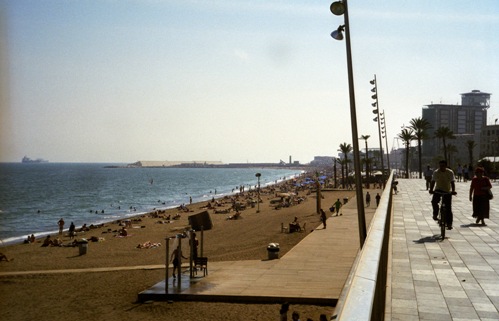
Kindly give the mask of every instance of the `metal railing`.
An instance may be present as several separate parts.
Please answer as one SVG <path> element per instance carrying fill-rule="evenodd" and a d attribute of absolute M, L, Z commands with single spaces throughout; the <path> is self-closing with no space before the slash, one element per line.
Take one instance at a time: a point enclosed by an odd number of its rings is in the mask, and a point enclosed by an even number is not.
<path fill-rule="evenodd" d="M 340 296 L 335 310 L 335 314 L 332 319 L 348 321 L 357 320 L 361 321 L 376 320 L 384 320 L 387 278 L 387 274 L 390 254 L 390 243 L 392 212 L 392 194 L 393 171 L 392 171 L 381 197 L 380 203 L 372 219 L 363 248 L 358 254 L 348 278 Z"/>

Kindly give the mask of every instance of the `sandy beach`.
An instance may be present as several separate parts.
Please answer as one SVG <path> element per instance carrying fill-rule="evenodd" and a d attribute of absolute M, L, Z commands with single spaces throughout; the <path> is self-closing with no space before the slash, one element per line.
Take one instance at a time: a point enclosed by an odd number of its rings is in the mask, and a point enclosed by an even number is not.
<path fill-rule="evenodd" d="M 77 234 L 76 238 L 101 239 L 88 244 L 88 253 L 79 256 L 79 247 L 41 247 L 41 240 L 31 244 L 22 244 L 2 247 L 0 251 L 12 261 L 0 263 L 0 314 L 2 320 L 58 320 L 66 317 L 75 320 L 122 320 L 126 318 L 148 320 L 278 320 L 280 304 L 243 304 L 188 302 L 167 302 L 137 303 L 137 294 L 165 278 L 164 268 L 142 269 L 111 269 L 115 267 L 125 267 L 165 265 L 165 238 L 176 235 L 189 225 L 188 216 L 205 211 L 207 202 L 189 205 L 189 213 L 174 209 L 158 214 L 149 213 L 132 219 L 132 227 L 127 229 L 128 237 L 115 237 L 122 226 L 117 221 Z M 261 193 L 260 213 L 250 206 L 241 211 L 241 218 L 236 220 L 226 220 L 233 212 L 215 215 L 215 211 L 223 211 L 231 207 L 230 199 L 219 199 L 220 206 L 208 210 L 214 227 L 204 232 L 203 243 L 204 255 L 212 261 L 224 261 L 266 259 L 267 254 L 266 245 L 271 242 L 279 242 L 282 256 L 321 223 L 316 208 L 317 199 L 314 192 L 299 191 L 297 197 L 302 199 L 300 204 L 274 209 L 277 191 L 266 190 Z M 311 318 L 318 321 L 321 313 L 331 314 L 334 308 L 308 305 L 293 305 L 290 310 L 300 311 L 302 321 Z M 324 192 L 321 200 L 322 208 L 329 214 L 328 208 L 338 199 L 354 197 L 355 191 L 338 190 Z M 302 224 L 306 222 L 306 232 L 296 233 L 281 233 L 281 222 L 286 226 L 297 216 Z M 162 244 L 151 248 L 137 248 L 148 242 Z M 61 239 L 65 245 L 72 241 L 65 232 Z M 51 270 L 66 270 L 61 273 L 38 273 Z M 92 268 L 111 268 L 107 271 L 94 272 Z M 182 251 L 188 254 L 187 241 Z M 170 219 L 178 213 L 181 217 L 176 220 Z M 9 275 L 8 272 L 27 272 Z M 73 269 L 84 269 L 75 273 Z M 375 195 L 376 190 L 372 190 L 371 195 Z"/>

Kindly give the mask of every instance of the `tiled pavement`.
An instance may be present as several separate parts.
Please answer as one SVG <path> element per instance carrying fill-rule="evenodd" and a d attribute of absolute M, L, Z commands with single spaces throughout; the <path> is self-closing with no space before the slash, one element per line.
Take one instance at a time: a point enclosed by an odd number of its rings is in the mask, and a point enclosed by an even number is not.
<path fill-rule="evenodd" d="M 391 286 L 388 290 L 391 298 L 386 311 L 386 320 L 439 320 L 467 321 L 480 320 L 499 320 L 499 201 L 497 196 L 491 202 L 490 220 L 486 220 L 487 226 L 476 225 L 471 215 L 471 203 L 468 198 L 469 183 L 456 182 L 457 197 L 453 197 L 454 229 L 446 232 L 446 238 L 443 242 L 438 239 L 440 232 L 438 225 L 433 221 L 430 202 L 431 197 L 425 189 L 423 179 L 399 179 L 399 194 L 394 196 Z M 499 185 L 493 181 L 493 190 L 499 195 Z"/>

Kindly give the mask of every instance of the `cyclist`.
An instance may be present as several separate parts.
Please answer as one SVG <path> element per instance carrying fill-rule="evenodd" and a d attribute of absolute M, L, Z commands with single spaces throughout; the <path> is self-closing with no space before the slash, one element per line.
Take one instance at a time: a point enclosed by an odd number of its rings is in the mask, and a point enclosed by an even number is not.
<path fill-rule="evenodd" d="M 453 221 L 452 207 L 452 195 L 456 195 L 455 186 L 455 178 L 454 173 L 451 169 L 447 168 L 447 163 L 444 159 L 439 162 L 439 168 L 433 172 L 432 178 L 431 180 L 429 193 L 433 195 L 431 203 L 433 208 L 433 219 L 438 221 L 439 203 L 441 198 L 447 210 L 446 215 L 446 221 L 447 229 L 451 230 Z M 451 193 L 443 195 L 441 193 Z M 439 192 L 439 193 L 434 193 L 435 192 Z"/>

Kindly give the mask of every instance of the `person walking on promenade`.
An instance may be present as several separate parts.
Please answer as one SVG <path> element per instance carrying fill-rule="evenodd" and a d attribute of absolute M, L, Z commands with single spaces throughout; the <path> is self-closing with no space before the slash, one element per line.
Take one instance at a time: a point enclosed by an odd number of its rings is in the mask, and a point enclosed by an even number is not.
<path fill-rule="evenodd" d="M 375 195 L 376 207 L 378 207 L 380 202 L 381 197 L 379 193 L 377 193 L 376 197 Z"/>
<path fill-rule="evenodd" d="M 433 173 L 433 171 L 430 166 L 429 164 L 424 172 L 424 176 L 426 184 L 426 190 L 429 190 Z"/>
<path fill-rule="evenodd" d="M 63 233 L 64 223 L 65 223 L 62 217 L 58 222 L 59 231 L 59 235 L 62 235 Z"/>
<path fill-rule="evenodd" d="M 320 211 L 320 218 L 323 224 L 323 229 L 326 229 L 326 220 L 327 220 L 325 211 L 321 208 Z"/>
<path fill-rule="evenodd" d="M 365 198 L 366 200 L 366 207 L 369 207 L 370 206 L 371 196 L 369 192 L 367 190 Z"/>
<path fill-rule="evenodd" d="M 455 178 L 454 173 L 451 169 L 447 168 L 447 163 L 444 159 L 439 162 L 439 168 L 435 170 L 433 174 L 431 183 L 429 193 L 433 195 L 431 202 L 433 209 L 433 219 L 438 221 L 439 204 L 441 197 L 447 209 L 446 222 L 448 231 L 452 229 L 453 218 L 452 207 L 452 195 L 456 195 L 455 186 Z M 441 193 L 450 193 L 445 195 L 439 194 Z M 439 192 L 439 193 L 434 193 L 435 192 Z"/>
<path fill-rule="evenodd" d="M 340 211 L 341 206 L 342 208 L 342 204 L 339 198 L 338 198 L 336 202 L 333 204 L 332 208 L 334 208 L 336 212 L 336 215 L 337 217 Z"/>
<path fill-rule="evenodd" d="M 484 221 L 485 218 L 489 219 L 490 204 L 489 201 L 490 190 L 492 187 L 490 180 L 487 176 L 484 176 L 484 167 L 477 167 L 475 170 L 475 177 L 472 178 L 470 186 L 469 195 L 469 199 L 472 203 L 473 213 L 472 217 L 476 218 L 476 225 L 480 222 L 484 227 L 486 225 Z"/>
<path fill-rule="evenodd" d="M 456 170 L 457 177 L 457 181 L 460 182 L 462 181 L 463 177 L 463 168 L 461 164 L 458 164 L 458 166 Z"/>

